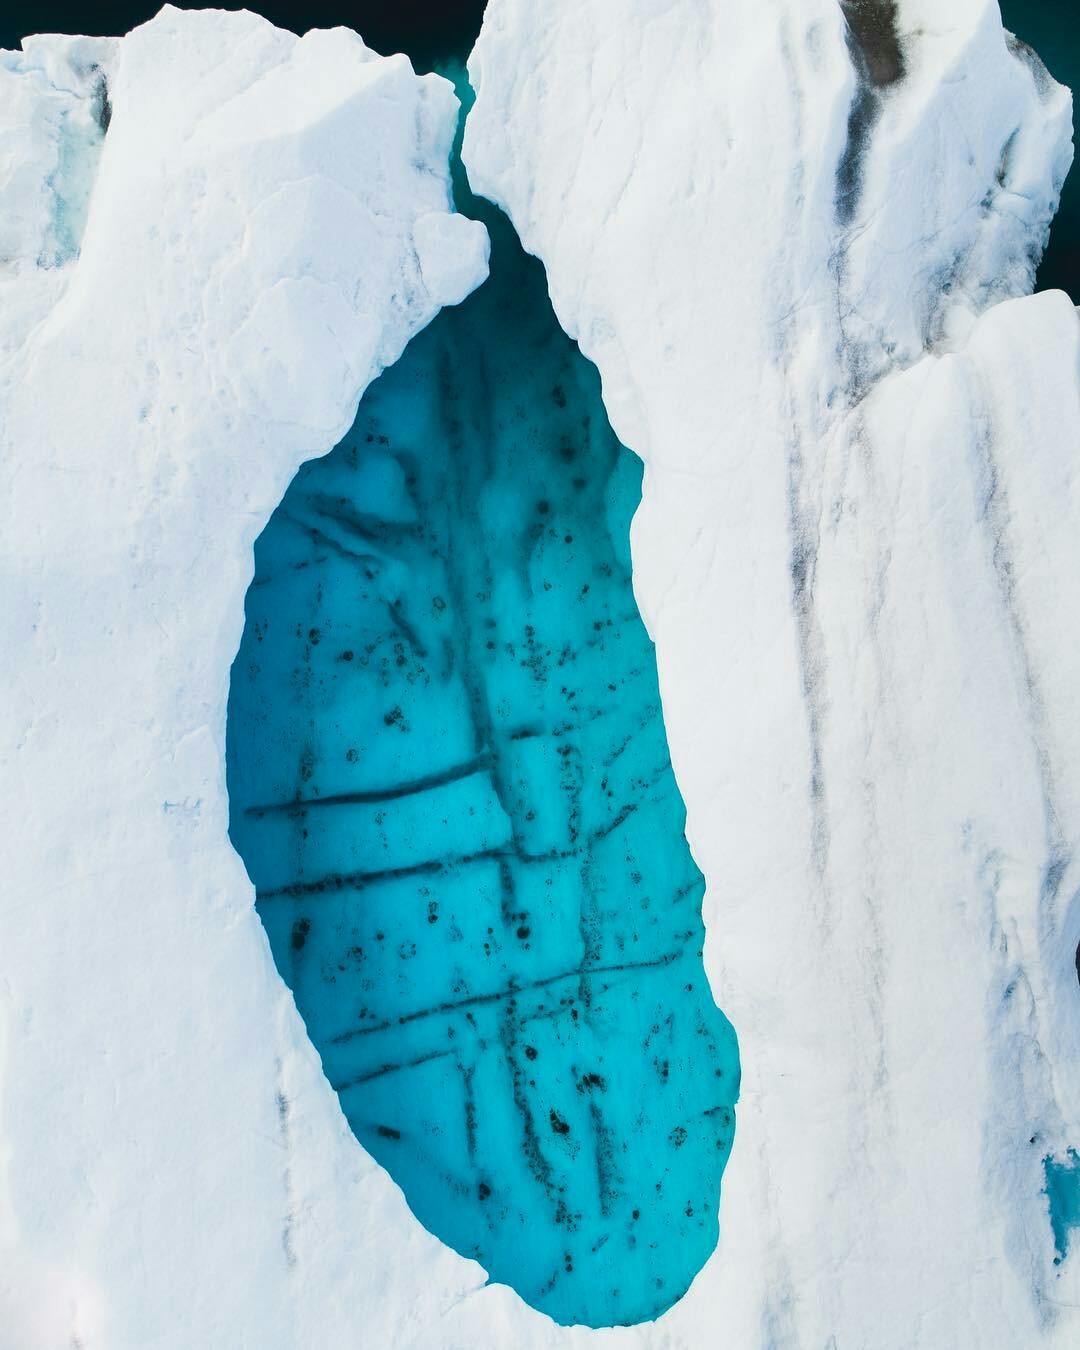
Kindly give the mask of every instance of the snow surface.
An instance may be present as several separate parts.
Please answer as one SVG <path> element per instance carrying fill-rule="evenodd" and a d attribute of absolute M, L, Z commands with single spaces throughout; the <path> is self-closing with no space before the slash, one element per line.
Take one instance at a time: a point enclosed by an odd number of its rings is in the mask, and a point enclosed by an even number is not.
<path fill-rule="evenodd" d="M 243 868 L 227 842 L 223 718 L 254 540 L 302 459 L 329 448 L 350 423 L 362 388 L 422 324 L 484 276 L 482 232 L 447 212 L 446 160 L 455 108 L 448 86 L 369 52 L 343 30 L 298 40 L 249 15 L 166 12 L 121 42 L 42 39 L 0 59 L 0 428 L 5 496 L 3 644 L 7 698 L 1 745 L 7 828 L 0 956 L 0 1344 L 16 1347 L 540 1346 L 544 1345 L 1013 1347 L 1076 1343 L 1076 1261 L 1053 1269 L 1040 1163 L 1080 1134 L 1076 980 L 1080 658 L 1065 626 L 1078 601 L 1078 319 L 1062 295 L 1022 299 L 1068 157 L 1068 98 L 1007 45 L 987 0 L 901 0 L 905 78 L 864 98 L 869 134 L 844 153 L 857 81 L 833 0 L 491 1 L 472 74 L 481 95 L 465 151 L 476 185 L 507 203 L 525 242 L 546 260 L 558 315 L 600 367 L 615 429 L 648 463 L 634 540 L 638 596 L 658 645 L 668 730 L 697 857 L 708 879 L 709 975 L 741 1038 L 745 1089 L 722 1201 L 722 1244 L 687 1296 L 658 1326 L 612 1333 L 561 1332 L 427 1235 L 350 1134 L 270 957 Z M 837 211 L 838 165 L 860 189 Z"/>
<path fill-rule="evenodd" d="M 720 1248 L 654 1343 L 748 1346 L 1013 1347 L 1077 1344 L 1080 1270 L 1075 1259 L 1055 1268 L 1041 1161 L 1080 1139 L 1080 1023 L 1074 955 L 1080 932 L 1080 660 L 1072 627 L 1080 598 L 1080 341 L 1076 311 L 1060 292 L 1025 299 L 1070 156 L 1069 96 L 1004 31 L 991 0 L 899 0 L 902 79 L 878 88 L 857 74 L 835 0 L 610 0 L 603 4 L 491 0 L 469 71 L 477 96 L 463 151 L 473 188 L 505 205 L 526 247 L 544 260 L 559 321 L 599 366 L 612 425 L 648 466 L 633 537 L 636 595 L 657 647 L 668 734 L 695 855 L 708 881 L 706 963 L 716 997 L 739 1033 L 743 1079 L 734 1152 L 723 1181 Z"/>
<path fill-rule="evenodd" d="M 272 961 L 242 865 L 228 843 L 224 729 L 229 667 L 240 636 L 254 540 L 303 458 L 328 450 L 352 421 L 361 390 L 444 304 L 461 299 L 487 272 L 484 228 L 450 212 L 447 161 L 458 105 L 447 81 L 415 77 L 405 57 L 380 59 L 345 29 L 296 38 L 249 14 L 165 12 L 120 42 L 41 38 L 0 59 L 0 428 L 5 524 L 2 537 L 5 855 L 0 915 L 0 1341 L 5 1350 L 45 1347 L 252 1347 L 440 1343 L 435 1319 L 482 1284 L 483 1272 L 444 1249 L 413 1221 L 398 1190 L 352 1139 Z"/>

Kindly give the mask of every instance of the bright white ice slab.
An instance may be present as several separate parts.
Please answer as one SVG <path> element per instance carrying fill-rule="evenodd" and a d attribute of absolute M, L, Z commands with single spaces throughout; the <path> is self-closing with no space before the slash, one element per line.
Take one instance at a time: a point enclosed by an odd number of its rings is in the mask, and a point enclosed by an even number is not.
<path fill-rule="evenodd" d="M 0 58 L 0 452 L 2 479 L 4 877 L 0 908 L 0 1340 L 14 1350 L 74 1345 L 99 1350 L 437 1344 L 439 1314 L 482 1284 L 482 1271 L 448 1252 L 413 1221 L 397 1189 L 351 1138 L 271 959 L 248 882 L 225 834 L 224 723 L 229 668 L 240 634 L 254 540 L 302 459 L 329 449 L 352 421 L 360 392 L 442 305 L 459 300 L 486 275 L 484 229 L 449 212 L 447 159 L 458 105 L 446 81 L 415 77 L 405 57 L 380 59 L 345 29 L 298 39 L 249 14 L 166 12 L 122 41 L 38 39 Z"/>
<path fill-rule="evenodd" d="M 836 0 L 730 0 L 729 4 L 491 0 L 469 71 L 478 95 L 463 152 L 473 187 L 505 204 L 524 243 L 544 260 L 559 320 L 599 365 L 615 430 L 646 460 L 645 495 L 633 532 L 636 593 L 656 642 L 673 763 L 688 807 L 690 841 L 708 882 L 706 959 L 715 995 L 739 1033 L 744 1083 L 734 1151 L 723 1182 L 720 1250 L 662 1327 L 677 1346 L 1072 1347 L 1079 1337 L 1080 1261 L 1054 1268 L 1041 1158 L 1080 1141 L 1080 1010 L 1073 958 L 1080 930 L 1080 356 L 1076 311 L 1060 293 L 1024 299 L 1070 157 L 1069 95 L 1004 34 L 992 0 L 899 0 L 905 78 L 871 97 L 874 116 L 855 145 L 848 118 L 859 91 Z M 859 191 L 849 218 L 838 207 L 838 170 L 854 153 Z"/>
<path fill-rule="evenodd" d="M 992 3 L 903 0 L 909 77 L 881 103 L 853 223 L 837 228 L 834 190 L 855 84 L 833 0 L 491 2 L 475 74 L 481 95 L 467 154 L 478 186 L 507 202 L 527 243 L 545 257 L 560 318 L 599 363 L 615 427 L 649 464 L 635 543 L 639 598 L 658 641 L 671 743 L 709 893 L 710 975 L 741 1036 L 746 1083 L 717 1256 L 661 1326 L 614 1333 L 561 1333 L 429 1237 L 349 1134 L 271 962 L 243 869 L 227 843 L 222 720 L 254 540 L 300 460 L 334 444 L 366 383 L 433 314 L 483 277 L 483 237 L 447 211 L 446 157 L 455 108 L 446 86 L 376 57 L 342 31 L 297 40 L 250 16 L 166 14 L 124 41 L 43 39 L 0 59 L 0 471 L 3 486 L 5 883 L 0 906 L 0 1324 L 15 1346 L 305 1347 L 774 1346 L 1072 1346 L 1076 1267 L 1055 1280 L 1038 1173 L 1041 1154 L 1078 1140 L 1075 982 L 1080 676 L 1068 627 L 1079 600 L 1077 316 L 1060 295 L 993 304 L 1024 292 L 1067 159 L 1068 98 L 1008 52 Z"/>

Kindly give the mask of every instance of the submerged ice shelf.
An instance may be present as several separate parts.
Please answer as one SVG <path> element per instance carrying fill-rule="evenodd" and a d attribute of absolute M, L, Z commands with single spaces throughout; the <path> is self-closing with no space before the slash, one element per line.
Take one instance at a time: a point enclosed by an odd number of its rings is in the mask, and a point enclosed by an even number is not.
<path fill-rule="evenodd" d="M 485 220 L 492 237 L 492 279 L 458 309 L 445 312 L 365 395 L 354 427 L 329 456 L 303 467 L 261 538 L 230 692 L 228 758 L 232 837 L 252 876 L 271 946 L 355 1134 L 401 1185 L 415 1214 L 433 1232 L 561 1323 L 620 1324 L 653 1318 L 679 1298 L 716 1245 L 719 1181 L 732 1141 L 740 1068 L 733 1030 L 714 1004 L 701 962 L 703 881 L 684 840 L 684 810 L 667 755 L 653 648 L 633 601 L 628 526 L 640 496 L 641 465 L 616 439 L 605 418 L 597 374 L 557 326 L 540 264 L 524 253 L 504 216 L 469 194 L 459 169 L 457 202 Z"/>

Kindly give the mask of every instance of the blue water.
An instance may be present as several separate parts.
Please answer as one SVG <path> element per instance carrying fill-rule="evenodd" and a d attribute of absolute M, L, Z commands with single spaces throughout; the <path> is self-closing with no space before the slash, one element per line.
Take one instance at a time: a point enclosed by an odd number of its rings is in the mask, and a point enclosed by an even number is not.
<path fill-rule="evenodd" d="M 1048 1156 L 1044 1161 L 1045 1187 L 1048 1203 L 1049 1216 L 1055 1244 L 1055 1264 L 1060 1264 L 1068 1253 L 1072 1244 L 1072 1233 L 1080 1230 L 1080 1156 L 1075 1149 L 1068 1149 L 1065 1162 L 1059 1162 Z"/>
<path fill-rule="evenodd" d="M 684 840 L 684 808 L 669 764 L 652 647 L 633 600 L 628 526 L 640 496 L 641 466 L 610 431 L 595 371 L 557 326 L 540 264 L 523 253 L 507 220 L 469 193 L 457 166 L 457 205 L 486 222 L 492 234 L 492 278 L 461 307 L 443 313 L 364 397 L 353 429 L 329 456 L 303 467 L 257 544 L 243 639 L 233 670 L 227 726 L 231 835 L 251 874 L 271 947 L 356 1136 L 393 1176 L 424 1226 L 561 1323 L 620 1324 L 652 1319 L 678 1299 L 716 1245 L 720 1178 L 731 1147 L 740 1070 L 734 1032 L 713 1002 L 701 963 L 703 881 Z"/>

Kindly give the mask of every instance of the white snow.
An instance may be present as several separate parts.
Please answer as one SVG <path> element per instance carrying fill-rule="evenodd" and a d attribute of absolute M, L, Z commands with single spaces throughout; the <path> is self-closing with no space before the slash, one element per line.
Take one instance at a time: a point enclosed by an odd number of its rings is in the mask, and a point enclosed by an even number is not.
<path fill-rule="evenodd" d="M 1080 1024 L 1074 956 L 1080 934 L 1080 668 L 1074 628 L 1080 589 L 1080 336 L 1076 311 L 1061 293 L 1024 299 L 1071 154 L 1068 95 L 1007 41 L 993 0 L 899 0 L 905 78 L 880 91 L 860 164 L 861 190 L 847 219 L 836 201 L 856 82 L 835 0 L 610 0 L 603 4 L 491 0 L 469 70 L 477 96 L 463 151 L 473 188 L 505 205 L 525 245 L 544 260 L 559 321 L 599 366 L 613 426 L 647 464 L 633 539 L 636 593 L 657 645 L 668 734 L 694 852 L 708 880 L 706 961 L 716 998 L 739 1031 L 744 1077 L 735 1148 L 724 1179 L 720 1247 L 688 1295 L 643 1342 L 684 1346 L 1067 1347 L 1080 1337 L 1078 1261 L 1054 1268 L 1041 1159 L 1080 1141 Z"/>
<path fill-rule="evenodd" d="M 484 232 L 449 212 L 446 163 L 456 106 L 447 83 L 373 54 L 344 29 L 297 39 L 248 14 L 165 12 L 122 41 L 42 38 L 0 58 L 0 467 L 7 511 L 0 549 L 5 706 L 0 743 L 7 846 L 0 911 L 0 1346 L 123 1350 L 363 1345 L 423 1348 L 610 1345 L 1014 1350 L 1076 1343 L 1077 1261 L 1054 1270 L 1040 1159 L 1080 1139 L 1080 1052 L 1073 953 L 1080 931 L 1080 652 L 1069 628 L 1080 603 L 1080 331 L 1065 296 L 1023 298 L 1068 159 L 1068 96 L 1009 51 L 990 0 L 900 0 L 907 76 L 880 95 L 852 218 L 838 224 L 835 185 L 856 84 L 835 0 L 491 0 L 472 73 L 479 95 L 465 147 L 474 186 L 507 204 L 524 242 L 545 260 L 559 318 L 600 367 L 613 425 L 648 465 L 634 540 L 637 593 L 658 647 L 668 731 L 695 852 L 707 876 L 708 972 L 741 1037 L 745 1089 L 723 1195 L 721 1245 L 687 1296 L 657 1326 L 609 1332 L 560 1331 L 429 1236 L 350 1134 L 270 957 L 243 868 L 227 840 L 223 718 L 255 539 L 300 462 L 336 442 L 366 385 L 432 315 L 483 279 Z"/>
<path fill-rule="evenodd" d="M 439 1314 L 482 1284 L 483 1272 L 444 1249 L 412 1219 L 398 1190 L 351 1137 L 271 959 L 242 866 L 228 841 L 223 731 L 230 664 L 239 640 L 254 540 L 303 458 L 327 451 L 350 424 L 361 391 L 443 304 L 461 299 L 487 273 L 484 229 L 449 212 L 448 155 L 458 104 L 447 81 L 415 77 L 405 57 L 380 59 L 345 29 L 296 39 L 252 15 L 168 10 L 120 42 L 38 38 L 0 60 L 0 455 L 5 513 L 0 555 L 4 712 L 0 734 L 5 837 L 0 919 L 0 1344 L 6 1350 L 312 1346 L 437 1344 Z M 102 74 L 113 116 L 102 134 Z"/>

